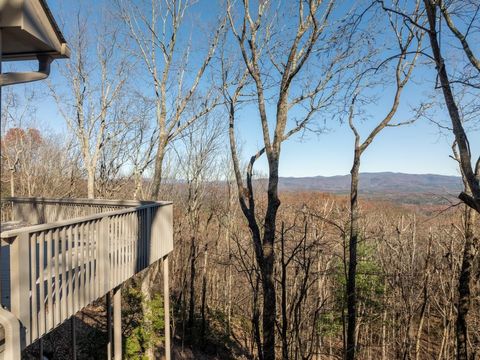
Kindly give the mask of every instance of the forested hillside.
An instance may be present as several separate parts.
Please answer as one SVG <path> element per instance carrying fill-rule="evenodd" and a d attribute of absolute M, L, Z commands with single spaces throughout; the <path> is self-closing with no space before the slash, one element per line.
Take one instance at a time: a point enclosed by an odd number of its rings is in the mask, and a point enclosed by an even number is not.
<path fill-rule="evenodd" d="M 380 195 L 384 195 L 394 193 L 402 193 L 406 194 L 417 193 L 429 194 L 431 196 L 449 194 L 455 195 L 462 190 L 462 181 L 460 177 L 450 176 L 444 176 L 432 174 L 410 174 L 381 172 L 379 173 L 360 173 L 359 191 L 365 194 L 376 193 Z M 323 176 L 307 177 L 280 177 L 280 189 L 292 191 L 318 191 L 332 193 L 346 193 L 350 192 L 351 176 L 349 175 L 327 177 Z"/>
<path fill-rule="evenodd" d="M 223 359 L 468 360 L 480 359 L 480 30 L 480 4 L 478 0 L 420 0 L 396 1 L 246 0 L 240 1 L 148 0 L 53 1 L 52 11 L 65 21 L 59 22 L 72 51 L 70 60 L 54 62 L 49 80 L 39 84 L 2 87 L 1 130 L 1 196 L 107 199 L 173 200 L 174 250 L 170 257 L 171 327 L 175 359 Z M 161 295 L 161 268 L 157 262 L 123 285 L 123 353 L 127 359 L 162 359 L 165 331 L 164 300 Z M 106 359 L 106 317 L 103 299 L 77 313 L 79 359 Z M 71 349 L 66 335 L 70 324 L 66 322 L 43 340 L 43 352 L 48 359 L 67 359 Z M 338 173 L 350 175 L 299 177 L 292 171 L 305 163 L 302 174 L 311 173 L 314 160 L 318 174 Z M 41 347 L 38 342 L 25 350 L 25 358 L 37 358 Z M 420 175 L 434 169 L 453 176 Z M 17 69 L 10 63 L 6 71 Z"/>

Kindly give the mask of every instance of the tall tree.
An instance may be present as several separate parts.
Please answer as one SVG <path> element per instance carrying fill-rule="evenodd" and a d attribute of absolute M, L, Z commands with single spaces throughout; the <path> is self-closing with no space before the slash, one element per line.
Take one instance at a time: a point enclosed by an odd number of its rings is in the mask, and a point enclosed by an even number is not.
<path fill-rule="evenodd" d="M 326 106 L 335 94 L 338 75 L 348 53 L 340 44 L 341 31 L 334 33 L 332 24 L 333 0 L 325 3 L 316 0 L 282 3 L 285 13 L 271 1 L 259 1 L 254 7 L 249 0 L 244 0 L 241 5 L 228 1 L 227 12 L 231 31 L 241 54 L 240 72 L 232 71 L 228 60 L 223 63 L 223 91 L 229 116 L 229 136 L 240 205 L 250 230 L 257 263 L 261 273 L 261 283 L 263 292 L 262 345 L 258 355 L 261 360 L 275 360 L 276 296 L 274 276 L 275 256 L 274 246 L 277 233 L 277 216 L 280 205 L 278 189 L 280 159 L 282 143 L 296 133 L 306 128 L 318 110 Z M 253 94 L 252 101 L 258 114 L 258 122 L 262 130 L 263 145 L 250 159 L 244 177 L 239 157 L 235 130 L 236 120 L 236 109 L 242 97 L 242 89 Z M 263 215 L 258 214 L 253 186 L 254 164 L 265 153 L 268 164 L 268 182 L 266 210 Z M 310 72 L 315 64 L 318 75 L 312 81 Z M 295 123 L 291 124 L 293 110 L 295 109 Z M 325 48 L 336 49 L 330 52 Z M 321 60 L 314 63 L 315 57 Z"/>
<path fill-rule="evenodd" d="M 464 190 L 458 197 L 469 207 L 480 214 L 480 155 L 476 161 L 472 153 L 466 125 L 468 118 L 478 119 L 478 104 L 473 100 L 473 108 L 467 109 L 471 106 L 469 98 L 479 96 L 480 64 L 478 56 L 474 53 L 475 49 L 473 45 L 478 38 L 478 20 L 477 16 L 480 10 L 480 4 L 475 1 L 465 1 L 449 2 L 441 0 L 423 0 L 421 7 L 408 12 L 399 10 L 388 6 L 381 2 L 383 7 L 387 12 L 401 15 L 407 24 L 425 31 L 428 36 L 430 47 L 430 54 L 425 51 L 421 53 L 427 56 L 435 67 L 436 73 L 435 83 L 441 90 L 448 113 L 451 125 L 449 129 L 453 134 L 455 141 L 452 148 L 455 160 L 457 160 L 464 184 Z M 467 344 L 468 332 L 467 314 L 470 306 L 470 284 L 472 260 L 471 246 L 475 241 L 473 226 L 475 215 L 468 210 L 465 215 L 465 242 L 462 263 L 458 283 L 459 296 L 456 334 L 457 338 L 457 359 L 468 359 L 468 348 Z M 445 47 L 443 39 L 449 36 L 462 47 L 457 51 L 453 46 Z M 454 52 L 458 57 L 451 56 Z M 467 92 L 466 96 L 459 95 Z M 455 66 L 457 62 L 461 66 Z"/>
<path fill-rule="evenodd" d="M 207 82 L 208 69 L 212 61 L 221 34 L 225 26 L 225 18 L 214 25 L 213 36 L 208 41 L 208 47 L 204 55 L 191 54 L 196 51 L 201 52 L 199 47 L 194 48 L 185 39 L 189 32 L 193 31 L 186 20 L 187 13 L 191 11 L 194 1 L 168 0 L 152 0 L 148 2 L 134 3 L 122 0 L 117 0 L 120 15 L 127 27 L 129 35 L 136 47 L 130 50 L 132 55 L 136 55 L 145 67 L 149 84 L 147 88 L 153 94 L 154 110 L 154 117 L 156 121 L 158 141 L 156 146 L 153 177 L 150 192 L 150 198 L 156 199 L 159 195 L 162 179 L 162 169 L 168 147 L 176 139 L 193 123 L 207 114 L 218 104 L 218 96 L 212 93 L 213 88 Z M 196 40 L 195 44 L 203 43 Z"/>
<path fill-rule="evenodd" d="M 195 307 L 195 285 L 197 274 L 197 261 L 200 245 L 202 225 L 207 227 L 209 222 L 203 219 L 202 213 L 205 213 L 207 190 L 208 186 L 212 186 L 215 179 L 215 168 L 219 166 L 217 160 L 217 156 L 220 145 L 221 133 L 223 129 L 220 127 L 221 123 L 217 122 L 213 119 L 207 117 L 201 121 L 197 122 L 185 131 L 185 135 L 178 143 L 175 149 L 178 156 L 178 165 L 181 179 L 186 182 L 186 198 L 182 201 L 186 206 L 187 221 L 189 232 L 190 244 L 189 261 L 190 273 L 188 315 L 188 326 L 190 330 L 194 327 Z M 207 220 L 213 214 L 206 214 Z"/>
<path fill-rule="evenodd" d="M 464 120 L 459 108 L 462 108 L 459 98 L 455 96 L 455 89 L 458 95 L 458 86 L 466 86 L 473 91 L 472 96 L 478 96 L 480 73 L 480 60 L 474 53 L 475 49 L 472 45 L 478 37 L 477 15 L 480 10 L 480 4 L 475 1 L 468 1 L 448 2 L 441 0 L 423 0 L 423 6 L 405 11 L 386 5 L 384 1 L 379 0 L 386 12 L 400 14 L 408 25 L 423 30 L 427 33 L 430 45 L 430 54 L 425 50 L 421 53 L 431 59 L 436 71 L 436 83 L 441 90 L 451 123 L 451 130 L 455 138 L 461 171 L 467 182 L 469 192 L 464 191 L 460 193 L 459 199 L 480 213 L 480 177 L 476 174 L 480 173 L 480 156 L 476 160 L 472 158 L 470 143 L 464 124 Z M 446 52 L 442 44 L 442 34 L 445 39 L 447 27 L 461 46 L 460 58 L 466 57 L 466 61 L 461 61 L 461 67 L 454 66 L 457 59 L 449 55 L 456 52 L 452 46 L 447 48 L 451 51 Z M 461 28 L 455 24 L 454 13 L 460 19 L 459 23 L 463 24 Z M 451 69 L 458 70 L 460 77 Z M 442 22 L 446 25 L 442 28 Z"/>
<path fill-rule="evenodd" d="M 457 144 L 461 170 L 468 186 L 469 192 L 462 192 L 459 196 L 460 199 L 480 213 L 480 171 L 480 155 L 475 164 L 472 163 L 472 156 L 469 141 L 463 125 L 462 117 L 459 111 L 459 107 L 454 95 L 452 87 L 452 82 L 448 73 L 444 57 L 442 53 L 440 39 L 441 33 L 438 27 L 441 20 L 437 19 L 437 12 L 440 10 L 450 29 L 460 41 L 470 63 L 477 72 L 477 79 L 480 72 L 480 62 L 474 55 L 468 43 L 466 35 L 461 34 L 459 30 L 454 25 L 446 6 L 442 0 L 424 0 L 424 5 L 428 20 L 428 26 L 427 31 L 431 46 L 431 50 L 435 63 L 442 91 L 449 114 L 452 125 L 453 132 Z M 480 8 L 480 4 L 476 4 L 476 13 Z M 473 24 L 475 16 L 471 18 Z"/>
<path fill-rule="evenodd" d="M 385 59 L 383 53 L 379 58 L 373 54 L 369 57 L 366 70 L 365 64 L 361 64 L 360 76 L 354 78 L 353 93 L 349 93 L 350 101 L 348 120 L 349 126 L 354 135 L 354 147 L 353 162 L 351 170 L 350 209 L 350 227 L 348 269 L 346 288 L 347 312 L 347 326 L 346 359 L 351 360 L 356 359 L 356 341 L 358 337 L 357 316 L 357 292 L 356 283 L 358 254 L 357 249 L 360 236 L 360 212 L 358 199 L 359 175 L 362 155 L 381 131 L 388 127 L 403 125 L 413 122 L 415 119 L 401 123 L 391 124 L 400 105 L 401 95 L 411 77 L 416 62 L 421 50 L 423 34 L 421 30 L 413 32 L 398 19 L 398 15 L 392 15 L 388 20 L 391 32 L 395 38 L 387 41 L 395 41 L 398 46 L 395 50 L 395 54 Z M 364 140 L 361 139 L 361 134 L 355 122 L 355 118 L 365 112 L 360 111 L 361 104 L 371 104 L 368 98 L 373 91 L 378 97 L 377 87 L 380 92 L 384 92 L 389 77 L 394 79 L 393 94 L 388 112 L 383 118 L 379 119 L 374 127 Z M 376 80 L 372 74 L 381 74 L 381 81 Z M 389 74 L 391 70 L 390 62 L 394 62 L 393 74 Z M 420 2 L 417 1 L 417 9 Z"/>
<path fill-rule="evenodd" d="M 73 22 L 73 29 L 67 29 L 72 33 L 70 45 L 72 52 L 72 58 L 61 67 L 60 72 L 67 85 L 64 93 L 61 86 L 50 84 L 50 91 L 62 116 L 78 142 L 83 165 L 87 175 L 87 194 L 89 198 L 95 198 L 95 182 L 99 162 L 105 143 L 117 135 L 110 126 L 117 121 L 118 109 L 121 104 L 122 96 L 128 73 L 126 60 L 120 57 L 116 50 L 119 43 L 117 28 L 107 29 L 107 26 L 97 22 L 97 35 L 92 34 L 92 26 L 89 19 L 79 9 Z"/>
<path fill-rule="evenodd" d="M 467 206 L 465 206 L 464 223 L 463 231 L 459 232 L 464 234 L 464 241 L 460 272 L 458 279 L 458 290 L 457 311 L 456 326 L 457 360 L 469 360 L 469 343 L 468 345 L 469 331 L 468 314 L 470 310 L 472 301 L 471 296 L 471 291 L 472 271 L 474 267 L 474 250 L 478 243 L 478 235 L 476 230 L 477 214 L 475 210 Z M 462 178 L 465 192 L 469 193 L 469 188 L 466 176 L 462 172 Z M 461 160 L 454 142 L 452 149 L 455 158 L 459 163 Z M 479 172 L 476 176 L 480 176 Z"/>

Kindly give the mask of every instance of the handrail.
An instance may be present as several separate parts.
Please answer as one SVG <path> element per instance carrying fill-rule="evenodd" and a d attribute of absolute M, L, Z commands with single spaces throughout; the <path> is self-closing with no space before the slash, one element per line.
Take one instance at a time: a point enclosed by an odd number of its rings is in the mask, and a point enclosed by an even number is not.
<path fill-rule="evenodd" d="M 37 226 L 61 222 L 69 220 L 82 219 L 86 217 L 114 211 L 122 210 L 128 208 L 140 207 L 153 204 L 171 204 L 171 202 L 163 201 L 114 200 L 102 199 L 69 199 L 47 198 L 8 197 L 1 199 L 2 209 L 1 213 L 2 217 L 2 221 L 20 221 L 31 226 Z M 2 237 L 13 236 L 17 233 L 6 233 Z"/>
<path fill-rule="evenodd" d="M 54 222 L 37 225 L 26 226 L 21 228 L 5 231 L 0 233 L 0 239 L 6 239 L 17 236 L 24 233 L 30 233 L 47 230 L 54 229 L 61 227 L 79 224 L 83 222 L 97 220 L 101 219 L 105 217 L 120 215 L 144 209 L 161 206 L 172 205 L 172 202 L 163 201 L 161 202 L 153 202 L 141 206 L 128 208 L 117 210 L 102 212 L 97 214 L 74 218 L 74 219 L 65 220 Z"/>
<path fill-rule="evenodd" d="M 1 202 L 28 203 L 49 203 L 72 204 L 85 204 L 121 206 L 136 206 L 149 204 L 156 203 L 160 203 L 171 204 L 171 201 L 158 201 L 126 200 L 99 199 L 77 198 L 54 198 L 32 197 L 4 197 L 0 198 Z"/>

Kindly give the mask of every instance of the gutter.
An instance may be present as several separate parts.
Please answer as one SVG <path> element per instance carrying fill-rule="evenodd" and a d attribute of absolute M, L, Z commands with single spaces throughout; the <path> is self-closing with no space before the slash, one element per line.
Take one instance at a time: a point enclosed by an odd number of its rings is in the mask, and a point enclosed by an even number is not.
<path fill-rule="evenodd" d="M 38 56 L 38 62 L 39 66 L 38 71 L 34 72 L 9 72 L 0 74 L 0 86 L 4 86 L 23 83 L 31 82 L 45 79 L 49 76 L 50 72 L 50 65 L 53 60 L 53 58 L 49 56 Z"/>

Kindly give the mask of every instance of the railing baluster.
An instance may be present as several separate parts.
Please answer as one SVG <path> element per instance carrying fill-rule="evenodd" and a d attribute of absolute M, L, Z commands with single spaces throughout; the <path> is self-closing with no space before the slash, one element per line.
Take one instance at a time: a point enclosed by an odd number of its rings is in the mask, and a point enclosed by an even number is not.
<path fill-rule="evenodd" d="M 154 207 L 150 209 L 151 213 L 151 217 L 150 236 L 151 238 L 150 243 L 150 247 L 152 252 L 151 257 L 152 255 L 152 259 L 156 259 L 158 254 L 157 247 L 157 240 L 158 232 L 156 227 L 157 225 L 157 213 L 158 207 Z"/>
<path fill-rule="evenodd" d="M 100 289 L 100 278 L 101 274 L 99 271 L 99 260 L 100 262 L 99 253 L 99 248 L 101 240 L 100 236 L 101 232 L 100 233 L 101 220 L 95 222 L 95 227 L 96 231 L 95 238 L 95 285 L 95 298 L 99 298 L 101 296 Z"/>
<path fill-rule="evenodd" d="M 140 252 L 140 265 L 142 270 L 145 266 L 145 254 L 144 256 L 145 248 L 145 220 L 144 211 L 143 209 L 139 211 L 140 217 L 140 222 L 139 226 L 140 226 L 139 230 Z"/>
<path fill-rule="evenodd" d="M 120 233 L 119 240 L 119 246 L 120 244 L 119 253 L 119 280 L 118 284 L 122 283 L 124 280 L 123 266 L 124 264 L 124 241 L 125 241 L 123 229 L 124 220 L 124 216 L 122 214 L 119 218 L 119 235 Z"/>
<path fill-rule="evenodd" d="M 141 235 L 139 229 L 141 217 L 140 219 L 140 211 L 137 210 L 135 213 L 134 224 L 134 234 L 135 248 L 134 246 L 135 252 L 135 272 L 137 272 L 141 270 L 140 264 L 141 258 L 140 260 L 141 254 L 140 249 L 141 243 Z"/>
<path fill-rule="evenodd" d="M 107 282 L 109 278 L 109 269 L 110 265 L 109 260 L 109 248 L 108 244 L 109 240 L 109 222 L 108 224 L 109 218 L 105 217 L 100 220 L 99 228 L 100 230 L 98 240 L 99 244 L 98 245 L 99 252 L 98 256 L 99 266 L 98 270 L 99 280 L 99 296 L 103 296 L 108 290 L 108 286 Z"/>
<path fill-rule="evenodd" d="M 68 295 L 67 300 L 68 314 L 68 318 L 74 314 L 74 298 L 73 294 L 74 284 L 74 277 L 73 254 L 73 226 L 68 226 L 68 248 L 67 252 L 68 258 L 68 287 L 67 291 Z"/>
<path fill-rule="evenodd" d="M 113 229 L 114 235 L 112 239 L 114 248 L 114 263 L 112 269 L 114 275 L 113 276 L 113 281 L 114 281 L 111 287 L 113 288 L 118 282 L 118 270 L 119 252 L 118 254 L 119 246 L 119 240 L 118 227 L 119 219 L 118 217 L 114 217 L 114 227 Z"/>
<path fill-rule="evenodd" d="M 135 225 L 136 235 L 135 233 L 136 240 L 135 238 L 136 243 L 137 257 L 136 263 L 137 261 L 137 266 L 136 270 L 137 272 L 141 270 L 143 265 L 142 264 L 142 255 L 143 251 L 142 248 L 142 222 L 141 209 L 136 212 L 137 217 Z"/>
<path fill-rule="evenodd" d="M 127 222 L 128 214 L 124 214 L 126 215 L 123 215 L 122 224 L 122 228 L 123 228 L 122 232 L 123 240 L 123 281 L 124 281 L 129 278 L 128 277 L 128 247 L 127 226 Z"/>
<path fill-rule="evenodd" d="M 115 221 L 116 223 L 116 239 L 115 243 L 116 251 L 115 250 L 116 255 L 115 274 L 116 272 L 114 286 L 112 286 L 112 288 L 116 286 L 121 280 L 120 279 L 120 271 L 119 271 L 121 260 L 121 232 L 120 230 L 121 216 L 117 216 Z"/>
<path fill-rule="evenodd" d="M 90 225 L 90 253 L 91 251 L 90 258 L 90 291 L 92 300 L 96 299 L 95 286 L 96 286 L 95 281 L 95 250 L 96 228 L 96 221 L 92 221 Z"/>
<path fill-rule="evenodd" d="M 31 269 L 31 288 L 32 292 L 31 301 L 32 316 L 31 339 L 32 343 L 38 336 L 38 312 L 37 281 L 37 261 L 38 257 L 37 252 L 37 234 L 33 233 L 30 243 Z"/>
<path fill-rule="evenodd" d="M 59 229 L 56 229 L 53 234 L 54 256 L 55 272 L 55 276 L 54 285 L 55 283 L 54 291 L 55 297 L 53 307 L 54 305 L 54 326 L 57 326 L 61 322 L 60 317 L 60 297 L 59 268 Z"/>
<path fill-rule="evenodd" d="M 153 259 L 152 254 L 152 247 L 151 230 L 152 222 L 151 211 L 152 207 L 145 209 L 146 215 L 146 220 L 145 218 L 146 226 L 146 237 L 145 241 L 146 255 L 146 261 L 145 266 L 149 266 L 152 262 L 151 263 L 151 259 Z"/>
<path fill-rule="evenodd" d="M 123 282 L 125 281 L 125 246 L 126 242 L 125 235 L 125 215 L 122 215 L 120 219 L 120 233 L 121 235 L 120 240 L 121 244 L 122 244 L 120 253 L 121 255 L 121 260 L 122 260 L 120 268 L 120 281 Z"/>
<path fill-rule="evenodd" d="M 61 243 L 62 265 L 61 291 L 61 309 L 62 319 L 66 319 L 68 317 L 67 312 L 67 263 L 66 244 L 67 240 L 66 235 L 66 230 L 64 226 L 61 231 L 61 240 L 60 238 Z"/>
<path fill-rule="evenodd" d="M 80 248 L 79 265 L 80 267 L 79 272 L 80 276 L 79 287 L 79 309 L 82 309 L 85 305 L 85 271 L 84 264 L 85 266 L 84 249 L 84 244 L 85 240 L 84 233 L 84 223 L 81 223 L 79 227 L 80 227 L 80 231 L 79 232 L 80 236 L 79 241 L 80 239 Z"/>
<path fill-rule="evenodd" d="M 73 226 L 73 236 L 72 240 L 73 244 L 72 250 L 73 274 L 73 281 L 72 286 L 73 290 L 72 294 L 73 302 L 73 316 L 79 309 L 79 301 L 78 297 L 79 289 L 79 277 L 78 262 L 79 252 L 78 225 Z"/>
<path fill-rule="evenodd" d="M 144 209 L 142 214 L 143 218 L 143 231 L 144 235 L 142 243 L 143 243 L 143 252 L 144 250 L 143 259 L 144 259 L 143 264 L 143 268 L 144 268 L 148 266 L 148 248 L 147 244 L 148 238 L 148 233 L 147 214 L 148 209 Z"/>
<path fill-rule="evenodd" d="M 110 216 L 109 221 L 110 224 L 109 229 L 109 234 L 108 238 L 109 244 L 109 266 L 110 276 L 108 284 L 108 285 L 109 290 L 112 286 L 114 282 L 115 278 L 115 243 L 116 245 L 115 236 L 115 218 Z"/>
<path fill-rule="evenodd" d="M 121 279 L 121 270 L 120 272 L 121 266 L 121 220 L 121 216 L 118 216 L 117 219 L 117 259 L 116 272 L 117 274 L 116 279 L 115 286 L 119 284 L 122 280 Z"/>
<path fill-rule="evenodd" d="M 135 269 L 134 250 L 135 245 L 134 236 L 134 219 L 136 212 L 131 212 L 133 213 L 129 213 L 129 223 L 128 221 L 129 228 L 128 237 L 129 235 L 130 251 L 130 269 L 131 273 L 135 273 Z"/>
<path fill-rule="evenodd" d="M 121 275 L 121 261 L 122 263 L 121 252 L 122 237 L 121 230 L 121 221 L 122 217 L 118 215 L 117 220 L 117 270 L 117 279 L 115 285 L 117 285 L 122 282 Z"/>
<path fill-rule="evenodd" d="M 121 243 L 122 239 L 121 228 L 121 216 L 118 216 L 117 219 L 117 268 L 116 273 L 117 271 L 117 277 L 115 285 L 116 287 L 122 281 L 121 278 Z"/>
<path fill-rule="evenodd" d="M 46 332 L 50 331 L 53 327 L 53 310 L 52 287 L 52 230 L 48 230 L 47 233 L 47 265 L 46 263 L 47 269 L 47 309 L 48 313 L 47 320 L 47 325 Z"/>
<path fill-rule="evenodd" d="M 85 262 L 86 272 L 85 288 L 86 298 L 86 304 L 90 303 L 91 299 L 90 288 L 90 260 L 91 262 L 90 253 L 90 223 L 88 222 L 86 223 L 85 224 L 85 238 L 86 244 L 85 242 L 86 252 Z"/>
<path fill-rule="evenodd" d="M 45 291 L 44 272 L 44 268 L 45 260 L 44 256 L 45 244 L 45 233 L 41 231 L 39 242 L 39 254 L 38 258 L 39 270 L 39 336 L 42 336 L 45 332 L 46 323 L 45 308 Z"/>

